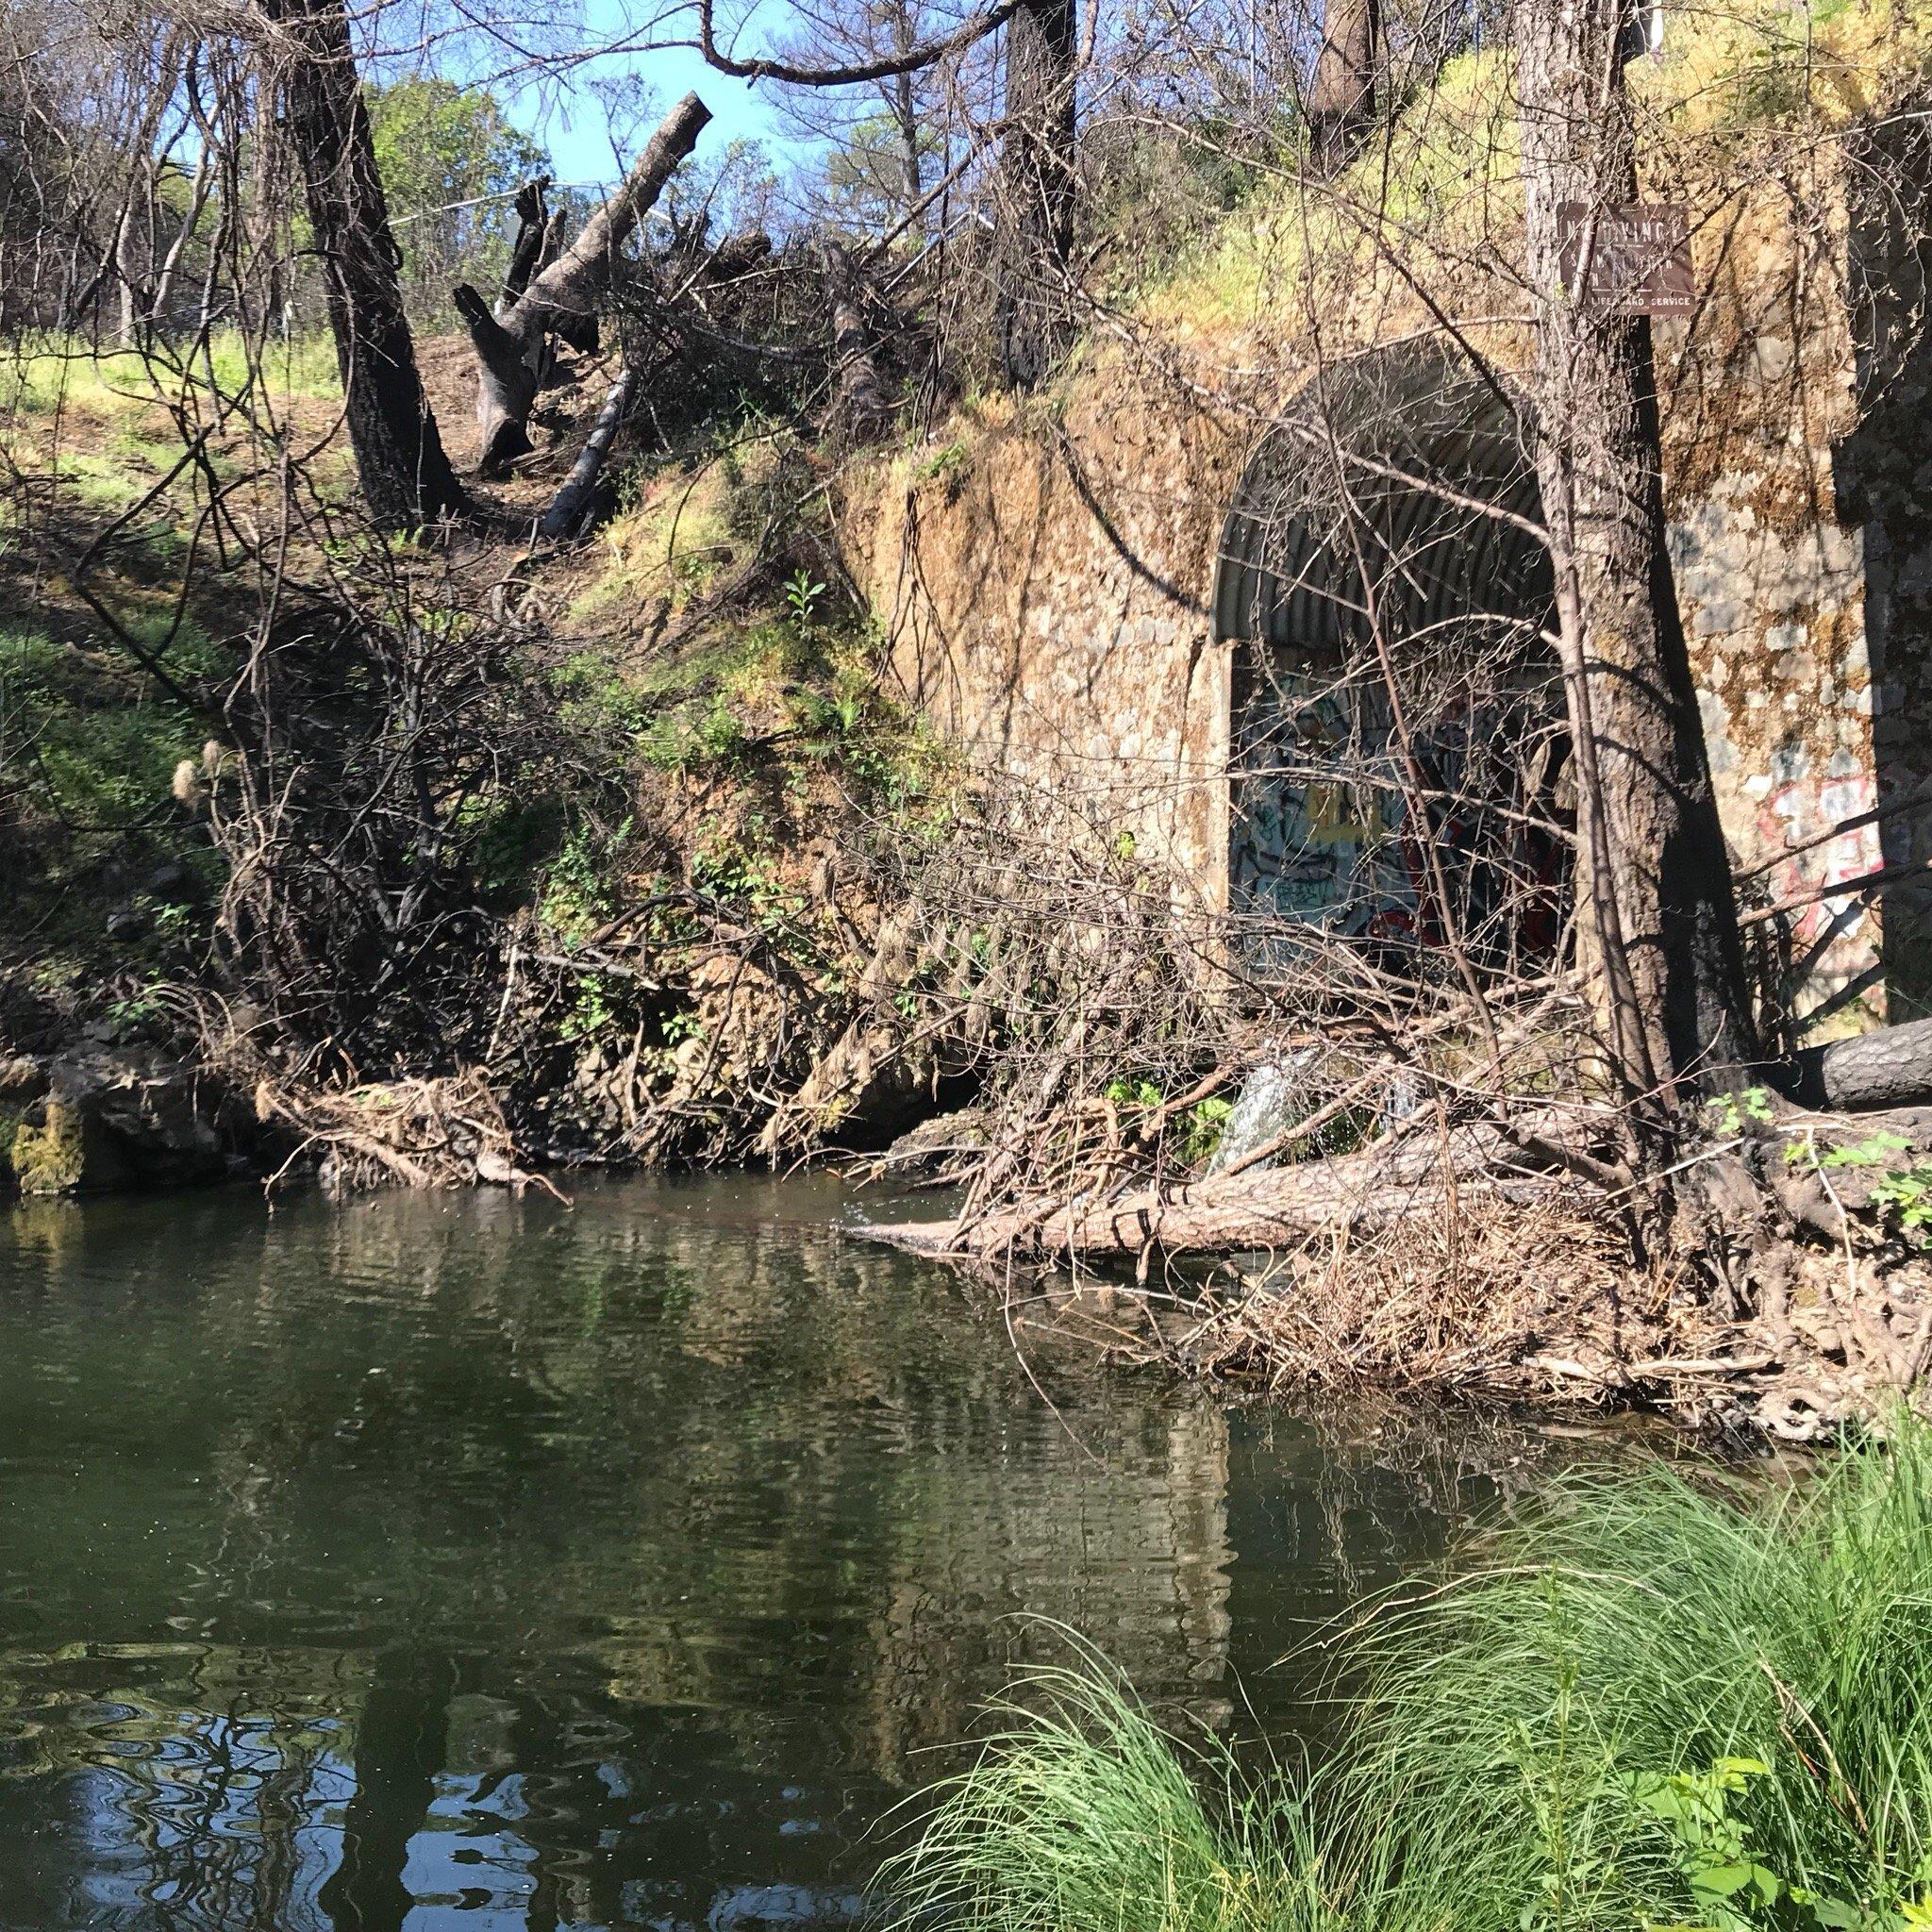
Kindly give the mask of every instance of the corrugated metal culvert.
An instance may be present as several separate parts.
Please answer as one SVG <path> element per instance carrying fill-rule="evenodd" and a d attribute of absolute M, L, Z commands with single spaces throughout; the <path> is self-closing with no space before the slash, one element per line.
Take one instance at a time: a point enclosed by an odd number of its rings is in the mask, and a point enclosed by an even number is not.
<path fill-rule="evenodd" d="M 1232 904 L 1247 928 L 1250 958 L 1291 966 L 1319 933 L 1354 938 L 1409 973 L 1432 971 L 1430 954 L 1453 937 L 1494 971 L 1554 945 L 1559 913 L 1566 733 L 1549 632 L 1554 591 L 1524 416 L 1507 392 L 1441 356 L 1385 352 L 1323 374 L 1253 452 L 1224 529 L 1211 605 L 1215 637 L 1236 641 Z"/>

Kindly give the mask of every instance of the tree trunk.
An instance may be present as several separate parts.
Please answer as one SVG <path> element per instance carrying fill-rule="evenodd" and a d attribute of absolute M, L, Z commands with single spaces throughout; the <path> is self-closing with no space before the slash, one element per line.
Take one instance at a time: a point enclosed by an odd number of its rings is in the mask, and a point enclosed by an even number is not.
<path fill-rule="evenodd" d="M 828 247 L 824 258 L 827 284 L 830 290 L 833 336 L 833 397 L 824 428 L 834 445 L 850 448 L 873 440 L 891 418 L 891 396 L 877 361 L 877 343 L 866 318 L 866 294 L 861 271 L 850 251 Z"/>
<path fill-rule="evenodd" d="M 914 224 L 924 190 L 919 122 L 912 77 L 909 72 L 894 77 L 891 109 L 900 147 L 902 219 Z M 901 53 L 909 50 L 909 25 L 902 8 L 899 15 Z"/>
<path fill-rule="evenodd" d="M 565 541 L 578 532 L 592 508 L 603 469 L 635 391 L 637 375 L 634 366 L 625 365 L 612 385 L 574 467 L 541 523 L 538 534 L 546 541 Z"/>
<path fill-rule="evenodd" d="M 400 256 L 392 236 L 341 0 L 262 0 L 268 17 L 283 29 L 285 131 L 303 176 L 315 249 L 323 260 L 327 306 L 344 391 L 347 424 L 367 508 L 375 525 L 385 531 L 417 527 L 465 508 L 464 494 L 448 461 L 421 384 L 398 279 Z"/>
<path fill-rule="evenodd" d="M 135 239 L 137 193 L 142 192 L 130 183 L 115 229 L 112 261 L 116 290 L 116 341 L 123 347 L 134 344 L 140 316 L 145 311 L 145 288 L 139 263 Z"/>
<path fill-rule="evenodd" d="M 453 293 L 472 337 L 477 363 L 477 416 L 482 441 L 479 469 L 495 470 L 531 450 L 527 420 L 540 383 L 546 336 L 555 333 L 577 347 L 594 342 L 595 323 L 618 253 L 694 145 L 711 114 L 695 93 L 689 93 L 667 114 L 624 184 L 591 217 L 575 242 L 564 249 L 554 219 L 547 228 L 539 264 L 519 294 L 492 311 L 474 288 L 461 284 Z"/>
<path fill-rule="evenodd" d="M 198 156 L 190 186 L 188 205 L 155 281 L 149 302 L 149 316 L 156 327 L 164 328 L 180 264 L 199 225 L 208 198 L 211 185 L 208 153 L 205 148 Z"/>
<path fill-rule="evenodd" d="M 1376 76 L 1380 49 L 1379 0 L 1328 0 L 1324 15 L 1323 42 L 1309 87 L 1306 108 L 1311 162 L 1324 175 L 1335 173 L 1357 152 L 1376 112 Z"/>
<path fill-rule="evenodd" d="M 1075 98 L 1076 19 L 1074 0 L 1024 0 L 1007 26 L 1005 105 L 1007 126 L 1001 160 L 996 227 L 997 317 L 1004 372 L 1014 387 L 1032 388 L 1046 375 L 1063 353 L 1072 330 L 1064 294 L 1073 244 L 1076 132 Z"/>
<path fill-rule="evenodd" d="M 1784 1084 L 1795 1101 L 1809 1108 L 1855 1110 L 1922 1104 L 1932 1094 L 1932 1020 L 1921 1020 L 1885 1028 L 1857 1037 L 1801 1050 L 1792 1057 Z"/>
<path fill-rule="evenodd" d="M 1723 1079 L 1752 1059 L 1752 1041 L 1732 885 L 1668 555 L 1651 330 L 1647 316 L 1592 312 L 1578 291 L 1562 288 L 1557 209 L 1568 201 L 1595 212 L 1637 199 L 1634 132 L 1621 57 L 1624 0 L 1518 0 L 1514 11 L 1530 275 L 1537 309 L 1537 464 L 1557 591 L 1559 642 L 1577 758 L 1581 885 L 1588 932 L 1607 986 L 1607 1029 L 1627 1089 L 1671 1100 L 1681 1084 Z"/>

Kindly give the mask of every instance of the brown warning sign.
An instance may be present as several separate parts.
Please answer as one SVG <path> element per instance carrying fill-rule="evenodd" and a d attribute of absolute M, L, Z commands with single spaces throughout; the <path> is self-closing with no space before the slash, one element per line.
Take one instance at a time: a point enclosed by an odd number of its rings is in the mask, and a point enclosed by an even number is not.
<path fill-rule="evenodd" d="M 1591 313 L 1689 317 L 1697 306 L 1690 243 L 1689 208 L 1677 203 L 1597 207 L 1579 202 L 1564 202 L 1557 208 L 1559 264 L 1564 285 Z"/>

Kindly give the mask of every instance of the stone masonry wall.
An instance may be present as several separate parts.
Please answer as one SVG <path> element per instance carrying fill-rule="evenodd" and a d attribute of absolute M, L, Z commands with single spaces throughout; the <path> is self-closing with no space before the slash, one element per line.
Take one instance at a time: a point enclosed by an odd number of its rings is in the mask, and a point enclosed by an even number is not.
<path fill-rule="evenodd" d="M 848 499 L 841 524 L 849 562 L 889 629 L 899 679 L 940 728 L 983 763 L 1054 787 L 1100 824 L 1131 832 L 1142 851 L 1174 861 L 1212 908 L 1224 902 L 1229 708 L 1228 647 L 1210 643 L 1207 602 L 1222 520 L 1239 475 L 1248 434 L 1154 376 L 1116 368 L 1078 381 L 1064 413 L 1010 414 L 959 425 L 956 441 L 937 443 L 881 469 Z"/>
<path fill-rule="evenodd" d="M 1794 1003 L 1839 1026 L 1883 1014 L 1890 975 L 1894 1018 L 1920 988 L 1922 902 L 1894 897 L 1885 947 L 1873 897 L 1828 890 L 1932 847 L 1932 808 L 1901 825 L 1867 824 L 1821 841 L 1832 825 L 1868 811 L 1923 765 L 1932 664 L 1932 358 L 1914 333 L 1881 397 L 1859 347 L 1873 326 L 1860 278 L 1898 246 L 1894 227 L 1857 208 L 1837 175 L 1824 182 L 1773 184 L 1699 231 L 1696 253 L 1707 303 L 1694 322 L 1657 325 L 1672 555 L 1726 836 L 1748 899 L 1766 905 L 1823 893 L 1777 924 Z M 1102 824 L 1124 826 L 1189 873 L 1208 907 L 1226 903 L 1231 647 L 1212 642 L 1208 613 L 1221 525 L 1257 436 L 1257 412 L 1207 404 L 1203 389 L 1120 359 L 1072 376 L 1058 408 L 960 424 L 956 437 L 881 467 L 847 498 L 842 524 L 853 570 L 890 628 L 898 675 L 938 724 L 985 763 L 1075 792 Z M 1882 676 L 1873 677 L 1874 622 L 1884 626 Z M 1913 255 L 1923 287 L 1932 259 Z"/>

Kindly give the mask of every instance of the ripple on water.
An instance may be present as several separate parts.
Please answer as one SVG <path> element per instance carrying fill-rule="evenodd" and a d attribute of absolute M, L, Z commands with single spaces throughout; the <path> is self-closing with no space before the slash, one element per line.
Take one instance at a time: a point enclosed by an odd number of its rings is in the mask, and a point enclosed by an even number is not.
<path fill-rule="evenodd" d="M 841 1237 L 837 1187 L 734 1181 L 590 1187 L 575 1208 L 494 1195 L 261 1204 L 238 1193 L 24 1210 L 0 1228 L 0 1932 L 427 1932 L 501 1927 L 838 1928 L 854 1924 L 885 1810 L 935 1773 L 1018 1663 L 1060 1652 L 1041 1613 L 1090 1635 L 1150 1693 L 1224 1724 L 1249 1701 L 1273 1724 L 1291 1713 L 1293 1680 L 1265 1670 L 1307 1618 L 1438 1547 L 1446 1520 L 1487 1492 L 1451 1449 L 1407 1456 L 1229 1417 L 1199 1396 L 1040 1362 L 1030 1378 L 941 1274 Z"/>

